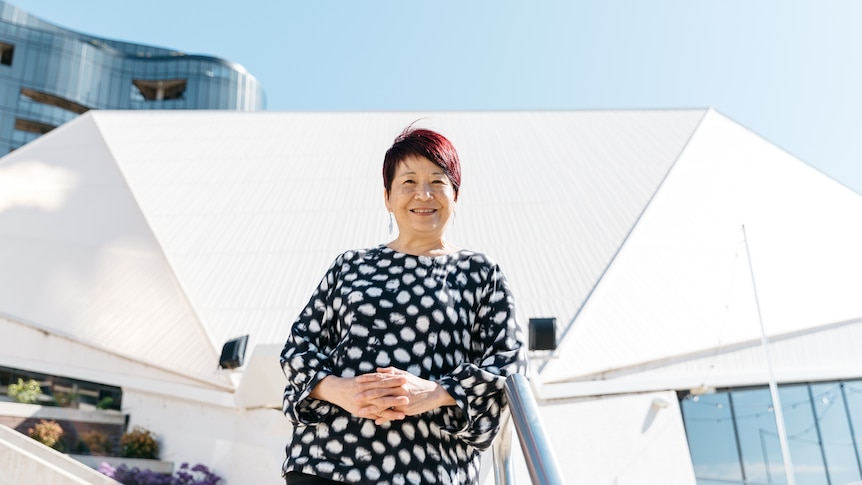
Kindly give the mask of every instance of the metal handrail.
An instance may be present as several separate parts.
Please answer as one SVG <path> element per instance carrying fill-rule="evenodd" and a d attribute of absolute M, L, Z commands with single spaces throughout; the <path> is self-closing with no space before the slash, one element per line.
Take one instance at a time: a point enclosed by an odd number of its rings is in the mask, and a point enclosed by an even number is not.
<path fill-rule="evenodd" d="M 505 388 L 509 411 L 502 418 L 501 429 L 493 445 L 493 454 L 495 481 L 496 485 L 514 485 L 514 476 L 511 458 L 511 424 L 514 424 L 533 485 L 564 485 L 565 482 L 561 474 L 554 454 L 539 417 L 538 407 L 526 377 L 520 374 L 513 374 L 506 379 Z"/>
<path fill-rule="evenodd" d="M 512 440 L 511 433 L 512 428 L 510 412 L 507 406 L 501 417 L 501 426 L 497 436 L 492 444 L 493 460 L 493 468 L 496 485 L 512 485 L 515 483 L 514 476 L 514 470 L 511 458 L 511 444 Z"/>

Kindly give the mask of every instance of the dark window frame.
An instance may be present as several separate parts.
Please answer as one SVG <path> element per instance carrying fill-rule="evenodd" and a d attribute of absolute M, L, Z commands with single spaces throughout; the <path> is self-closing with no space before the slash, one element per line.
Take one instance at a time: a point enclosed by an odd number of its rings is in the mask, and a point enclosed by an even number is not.
<path fill-rule="evenodd" d="M 15 45 L 4 42 L 0 42 L 0 65 L 11 66 L 13 61 Z"/>

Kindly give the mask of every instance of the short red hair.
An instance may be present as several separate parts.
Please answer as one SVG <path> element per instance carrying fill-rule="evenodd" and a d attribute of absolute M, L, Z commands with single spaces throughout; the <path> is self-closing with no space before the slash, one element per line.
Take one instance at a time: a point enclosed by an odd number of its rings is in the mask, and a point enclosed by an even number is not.
<path fill-rule="evenodd" d="M 414 127 L 410 125 L 397 136 L 385 155 L 382 169 L 384 186 L 387 193 L 390 192 L 396 168 L 399 163 L 412 156 L 422 156 L 441 168 L 450 180 L 453 186 L 454 192 L 458 193 L 461 182 L 461 170 L 459 158 L 454 146 L 447 138 L 440 134 L 431 130 Z"/>

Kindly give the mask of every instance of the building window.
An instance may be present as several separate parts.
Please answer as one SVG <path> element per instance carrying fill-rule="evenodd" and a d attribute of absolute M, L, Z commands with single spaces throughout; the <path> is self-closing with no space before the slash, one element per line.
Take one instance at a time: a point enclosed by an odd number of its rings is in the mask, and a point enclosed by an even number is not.
<path fill-rule="evenodd" d="M 17 384 L 19 379 L 24 381 L 35 380 L 40 383 L 41 393 L 37 398 L 37 403 L 43 405 L 68 406 L 90 409 L 96 408 L 120 410 L 122 405 L 122 389 L 114 386 L 12 368 L 0 367 L 0 391 L 4 395 L 8 394 L 8 386 L 13 383 Z"/>
<path fill-rule="evenodd" d="M 680 401 L 692 461 L 698 485 L 772 483 L 786 483 L 785 463 L 769 387 L 763 387 L 734 389 L 699 395 L 685 394 Z M 862 380 L 784 385 L 778 387 L 785 430 L 784 436 L 796 484 L 854 483 L 862 479 Z"/>
<path fill-rule="evenodd" d="M 12 65 L 13 56 L 14 52 L 14 45 L 9 44 L 0 42 L 0 64 L 10 66 Z"/>
<path fill-rule="evenodd" d="M 170 80 L 133 80 L 133 84 L 147 101 L 157 101 L 177 99 L 183 99 L 186 90 L 187 82 L 185 79 L 174 79 Z"/>
<path fill-rule="evenodd" d="M 21 88 L 21 94 L 39 103 L 54 106 L 78 114 L 82 114 L 90 109 L 90 108 L 70 100 L 51 94 L 27 88 Z"/>
<path fill-rule="evenodd" d="M 45 134 L 56 128 L 56 126 L 38 121 L 16 118 L 15 123 L 15 129 L 26 132 L 35 133 L 40 135 Z"/>

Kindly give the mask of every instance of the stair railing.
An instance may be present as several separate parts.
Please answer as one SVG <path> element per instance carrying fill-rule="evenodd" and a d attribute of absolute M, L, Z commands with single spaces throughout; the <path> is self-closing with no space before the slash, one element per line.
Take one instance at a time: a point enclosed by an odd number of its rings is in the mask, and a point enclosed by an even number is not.
<path fill-rule="evenodd" d="M 493 466 L 496 485 L 514 485 L 514 469 L 511 457 L 511 429 L 513 424 L 518 436 L 520 444 L 533 485 L 565 485 L 551 445 L 545 434 L 538 412 L 538 407 L 526 376 L 519 374 L 513 374 L 506 379 L 505 391 L 508 402 L 508 410 L 502 418 L 501 429 L 493 444 Z"/>

